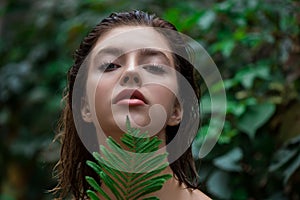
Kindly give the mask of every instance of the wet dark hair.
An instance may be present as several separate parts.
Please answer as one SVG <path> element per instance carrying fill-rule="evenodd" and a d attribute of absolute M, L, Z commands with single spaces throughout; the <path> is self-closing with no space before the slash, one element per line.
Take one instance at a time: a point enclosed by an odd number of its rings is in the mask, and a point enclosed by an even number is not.
<path fill-rule="evenodd" d="M 65 106 L 59 129 L 58 139 L 62 142 L 60 159 L 56 167 L 58 179 L 58 184 L 54 191 L 59 193 L 59 198 L 64 198 L 71 194 L 76 199 L 83 199 L 87 198 L 85 192 L 89 187 L 85 179 L 87 175 L 95 177 L 97 180 L 97 175 L 85 164 L 87 160 L 94 160 L 90 152 L 85 147 L 78 135 L 73 116 L 72 103 L 72 97 L 75 81 L 80 68 L 91 51 L 99 38 L 109 31 L 120 26 L 134 26 L 157 27 L 177 31 L 174 25 L 160 18 L 141 11 L 130 11 L 132 12 L 113 13 L 102 21 L 92 29 L 90 33 L 85 37 L 76 51 L 74 57 L 75 62 L 69 70 L 67 75 L 68 83 L 64 96 Z M 198 178 L 191 150 L 191 144 L 188 148 L 177 160 L 170 164 L 170 166 L 176 178 L 188 188 L 196 189 L 198 186 Z M 190 63 L 182 57 L 177 55 L 173 55 L 176 70 L 181 73 L 193 88 L 197 96 L 197 104 L 199 97 L 199 91 L 194 79 L 194 70 Z M 168 144 L 175 136 L 180 125 L 166 128 L 166 143 Z M 193 120 L 186 119 L 187 126 L 192 125 Z M 190 111 L 183 110 L 185 112 L 192 112 L 192 107 Z"/>

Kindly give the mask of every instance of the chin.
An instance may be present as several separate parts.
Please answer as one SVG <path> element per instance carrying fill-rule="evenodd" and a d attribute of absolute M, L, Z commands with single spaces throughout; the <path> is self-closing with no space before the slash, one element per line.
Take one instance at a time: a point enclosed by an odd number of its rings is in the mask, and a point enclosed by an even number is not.
<path fill-rule="evenodd" d="M 126 132 L 127 130 L 126 123 L 126 119 L 128 115 L 130 121 L 131 127 L 141 129 L 146 126 L 150 123 L 150 119 L 148 115 L 143 114 L 139 113 L 129 113 L 129 115 L 118 113 L 119 114 L 115 114 L 113 117 L 109 118 L 105 118 L 99 119 L 101 128 L 106 132 L 104 133 L 113 132 Z"/>
<path fill-rule="evenodd" d="M 145 115 L 138 113 L 130 113 L 130 114 L 129 118 L 132 126 L 133 128 L 135 124 L 140 127 L 134 127 L 137 128 L 141 127 L 140 128 L 147 126 L 150 122 L 150 120 L 149 116 L 144 114 Z"/>

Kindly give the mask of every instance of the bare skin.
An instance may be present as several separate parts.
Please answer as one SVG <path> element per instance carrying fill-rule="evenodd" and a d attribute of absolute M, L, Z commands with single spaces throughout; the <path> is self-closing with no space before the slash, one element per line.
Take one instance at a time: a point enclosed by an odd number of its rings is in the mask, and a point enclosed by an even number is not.
<path fill-rule="evenodd" d="M 209 200 L 211 199 L 202 192 L 200 190 L 194 189 L 187 189 L 184 184 L 182 184 L 180 185 L 178 180 L 174 177 L 173 177 L 165 183 L 162 189 L 150 195 L 155 196 L 163 200 Z M 167 169 L 168 173 L 172 173 L 172 170 L 169 168 Z"/>
<path fill-rule="evenodd" d="M 173 179 L 168 180 L 160 191 L 159 191 L 153 196 L 156 196 L 160 198 L 162 200 L 171 200 L 169 199 L 176 200 L 207 200 L 211 199 L 202 192 L 200 190 L 196 190 L 186 189 L 183 184 L 181 185 L 179 185 L 179 183 L 175 178 L 171 178 Z"/>

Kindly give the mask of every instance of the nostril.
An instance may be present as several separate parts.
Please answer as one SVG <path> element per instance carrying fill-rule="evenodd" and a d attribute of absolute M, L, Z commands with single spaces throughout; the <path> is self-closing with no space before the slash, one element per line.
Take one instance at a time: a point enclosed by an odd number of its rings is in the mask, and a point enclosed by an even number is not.
<path fill-rule="evenodd" d="M 136 77 L 134 77 L 134 81 L 137 83 L 139 83 L 139 79 Z"/>
<path fill-rule="evenodd" d="M 122 78 L 121 79 L 121 83 L 125 85 L 130 84 L 128 85 L 134 84 L 132 85 L 137 85 L 141 84 L 142 81 L 138 74 L 127 74 Z"/>
<path fill-rule="evenodd" d="M 129 81 L 129 77 L 127 75 L 124 79 L 124 81 L 125 83 Z"/>

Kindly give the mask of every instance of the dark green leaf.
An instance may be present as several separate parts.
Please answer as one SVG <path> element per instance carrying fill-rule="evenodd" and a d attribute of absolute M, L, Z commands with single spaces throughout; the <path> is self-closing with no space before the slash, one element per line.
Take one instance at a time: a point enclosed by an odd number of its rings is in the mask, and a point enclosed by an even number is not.
<path fill-rule="evenodd" d="M 230 188 L 229 183 L 230 177 L 227 173 L 220 171 L 215 171 L 209 178 L 207 183 L 208 191 L 217 197 L 221 199 L 230 199 L 232 191 L 230 190 L 233 188 Z"/>
<path fill-rule="evenodd" d="M 87 194 L 91 200 L 100 200 L 100 199 L 94 191 L 88 190 L 87 189 Z"/>
<path fill-rule="evenodd" d="M 300 169 L 300 152 L 298 152 L 298 155 L 289 166 L 285 169 L 283 175 L 284 173 L 284 182 L 286 185 L 289 179 L 293 174 L 294 172 L 295 174 L 296 170 Z"/>
<path fill-rule="evenodd" d="M 101 189 L 100 185 L 96 182 L 94 178 L 87 176 L 86 175 L 86 179 L 89 184 L 97 191 L 99 192 Z"/>
<path fill-rule="evenodd" d="M 248 134 L 248 136 L 252 139 L 254 139 L 256 131 L 259 128 L 266 123 L 269 118 L 274 114 L 275 110 L 275 105 L 268 103 L 263 103 L 265 104 L 260 104 L 253 106 L 249 106 L 243 115 L 239 118 L 238 123 L 238 127 L 243 131 Z"/>
<path fill-rule="evenodd" d="M 239 148 L 235 148 L 226 154 L 213 160 L 214 165 L 215 165 L 221 169 L 227 171 L 233 171 L 240 172 L 242 169 L 238 162 L 242 157 L 243 155 L 242 150 Z"/>

